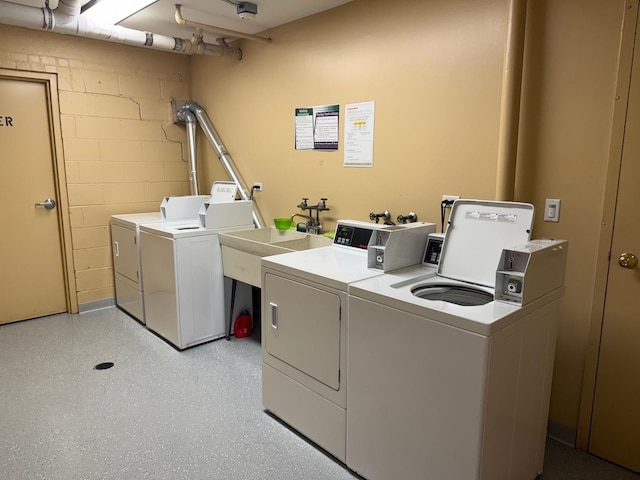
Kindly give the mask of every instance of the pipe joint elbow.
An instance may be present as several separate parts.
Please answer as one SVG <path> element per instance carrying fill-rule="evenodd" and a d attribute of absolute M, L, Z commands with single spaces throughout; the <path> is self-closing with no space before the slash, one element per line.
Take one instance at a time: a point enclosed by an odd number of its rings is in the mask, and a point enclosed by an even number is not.
<path fill-rule="evenodd" d="M 179 121 L 190 124 L 194 124 L 196 123 L 196 119 L 193 113 L 188 109 L 184 107 L 181 107 L 177 112 L 176 116 Z"/>
<path fill-rule="evenodd" d="M 186 20 L 182 17 L 181 10 L 181 4 L 175 4 L 175 17 L 176 23 L 181 24 L 179 25 L 184 25 L 186 24 Z"/>

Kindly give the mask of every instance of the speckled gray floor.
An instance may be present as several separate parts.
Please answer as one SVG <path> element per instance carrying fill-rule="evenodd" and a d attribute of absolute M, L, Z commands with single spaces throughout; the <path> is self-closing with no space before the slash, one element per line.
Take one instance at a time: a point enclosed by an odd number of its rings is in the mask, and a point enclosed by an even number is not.
<path fill-rule="evenodd" d="M 254 338 L 219 340 L 180 353 L 117 309 L 112 308 L 78 315 L 60 315 L 0 326 L 0 480 L 63 479 L 149 479 L 336 480 L 358 478 L 349 471 L 263 411 L 260 398 L 260 343 Z M 638 480 L 639 476 L 549 440 L 543 480 Z M 115 362 L 114 368 L 98 371 L 93 367 L 102 362 Z"/>

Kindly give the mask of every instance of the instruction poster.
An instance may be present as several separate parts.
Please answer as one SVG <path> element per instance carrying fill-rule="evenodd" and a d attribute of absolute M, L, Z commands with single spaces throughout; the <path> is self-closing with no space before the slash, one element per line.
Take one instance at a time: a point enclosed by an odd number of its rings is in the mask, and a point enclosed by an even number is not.
<path fill-rule="evenodd" d="M 295 149 L 298 150 L 312 149 L 317 150 L 337 150 L 339 145 L 339 105 L 326 105 L 322 106 L 295 108 Z"/>
<path fill-rule="evenodd" d="M 373 154 L 374 110 L 375 105 L 372 100 L 371 102 L 348 104 L 345 107 L 344 148 L 344 167 L 373 167 Z"/>

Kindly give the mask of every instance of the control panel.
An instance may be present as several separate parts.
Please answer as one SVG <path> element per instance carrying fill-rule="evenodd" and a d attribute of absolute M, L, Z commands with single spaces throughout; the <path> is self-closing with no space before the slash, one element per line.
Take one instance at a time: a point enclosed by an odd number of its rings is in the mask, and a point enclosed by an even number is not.
<path fill-rule="evenodd" d="M 567 240 L 558 240 L 542 239 L 540 240 L 532 240 L 522 245 L 503 250 L 496 273 L 495 294 L 495 300 L 504 302 L 524 305 L 564 285 L 568 244 Z"/>
<path fill-rule="evenodd" d="M 394 226 L 384 226 L 377 230 L 372 237 L 368 250 L 368 267 L 388 272 L 396 269 L 418 264 L 421 262 L 428 235 L 435 231 L 435 224 L 422 222 L 412 223 Z"/>
<path fill-rule="evenodd" d="M 432 233 L 428 235 L 427 243 L 424 254 L 423 264 L 438 265 L 440 257 L 444 240 L 444 233 Z"/>
<path fill-rule="evenodd" d="M 337 245 L 362 249 L 367 250 L 373 231 L 373 226 L 370 228 L 362 226 L 351 225 L 342 223 L 338 223 L 335 233 L 333 244 Z"/>
<path fill-rule="evenodd" d="M 368 268 L 378 269 L 386 272 L 412 265 L 420 264 L 428 235 L 435 232 L 435 223 L 416 222 L 402 225 L 383 225 L 352 220 L 341 220 L 337 223 L 332 246 L 351 249 L 351 251 L 366 251 Z"/>

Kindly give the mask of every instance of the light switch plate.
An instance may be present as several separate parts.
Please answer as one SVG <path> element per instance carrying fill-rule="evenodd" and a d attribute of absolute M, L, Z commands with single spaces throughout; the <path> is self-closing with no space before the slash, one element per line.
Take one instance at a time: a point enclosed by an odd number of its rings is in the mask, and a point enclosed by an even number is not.
<path fill-rule="evenodd" d="M 551 222 L 559 222 L 560 212 L 560 206 L 561 202 L 560 199 L 545 199 L 544 221 Z"/>

